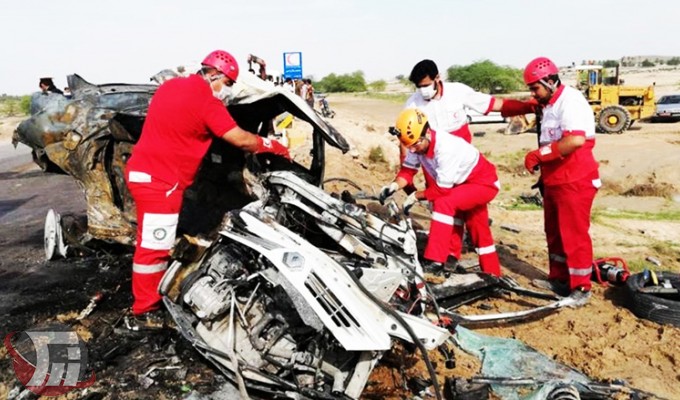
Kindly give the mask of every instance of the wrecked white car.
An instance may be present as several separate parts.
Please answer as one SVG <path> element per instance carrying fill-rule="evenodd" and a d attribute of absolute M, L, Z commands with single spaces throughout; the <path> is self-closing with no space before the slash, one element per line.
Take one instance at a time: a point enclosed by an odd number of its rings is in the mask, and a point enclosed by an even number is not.
<path fill-rule="evenodd" d="M 453 274 L 431 286 L 424 278 L 419 260 L 419 241 L 410 221 L 397 213 L 382 217 L 366 210 L 351 193 L 331 194 L 321 189 L 324 178 L 324 151 L 326 144 L 347 152 L 349 147 L 341 135 L 298 97 L 255 79 L 241 79 L 227 108 L 241 127 L 267 136 L 271 120 L 286 111 L 312 127 L 311 161 L 304 165 L 265 155 L 248 156 L 220 141 L 214 141 L 191 188 L 186 191 L 178 232 L 182 238 L 173 249 L 173 262 L 159 285 L 165 304 L 183 336 L 237 386 L 242 398 L 358 399 L 364 391 L 370 375 L 383 356 L 400 342 L 421 354 L 428 374 L 418 388 L 409 388 L 412 396 L 443 397 L 435 368 L 427 352 L 438 348 L 449 365 L 452 361 L 453 332 L 456 327 L 502 321 L 517 321 L 561 308 L 571 301 L 521 288 L 509 278 L 500 279 L 480 273 Z M 63 226 L 57 213 L 47 214 L 45 238 L 46 257 L 67 256 L 70 246 L 88 246 L 97 241 L 129 245 L 134 242 L 135 208 L 123 178 L 124 166 L 141 131 L 148 104 L 157 86 L 119 84 L 93 85 L 76 75 L 68 77 L 73 99 L 51 96 L 35 107 L 33 115 L 19 126 L 13 139 L 31 146 L 34 159 L 44 170 L 68 173 L 82 185 L 87 203 L 87 224 Z M 550 301 L 526 311 L 479 316 L 459 315 L 455 308 L 482 297 L 509 291 Z M 577 392 L 586 393 L 588 380 L 581 377 Z M 469 398 L 488 398 L 471 394 Z"/>

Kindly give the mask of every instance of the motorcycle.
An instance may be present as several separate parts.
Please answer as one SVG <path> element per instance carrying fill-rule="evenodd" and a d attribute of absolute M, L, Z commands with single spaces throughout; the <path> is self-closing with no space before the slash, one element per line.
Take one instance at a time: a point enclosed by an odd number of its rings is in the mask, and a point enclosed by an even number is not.
<path fill-rule="evenodd" d="M 318 101 L 319 107 L 321 111 L 323 117 L 328 118 L 333 118 L 335 115 L 335 111 L 332 110 L 329 105 L 328 102 L 325 97 L 321 97 Z"/>

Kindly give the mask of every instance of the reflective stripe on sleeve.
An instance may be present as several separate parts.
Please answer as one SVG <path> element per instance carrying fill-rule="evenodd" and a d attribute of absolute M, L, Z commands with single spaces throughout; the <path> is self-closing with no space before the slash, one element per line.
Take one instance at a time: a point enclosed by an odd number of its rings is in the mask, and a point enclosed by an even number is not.
<path fill-rule="evenodd" d="M 463 226 L 464 224 L 464 220 L 460 218 L 456 218 L 454 217 L 453 221 L 453 225 L 458 226 Z"/>

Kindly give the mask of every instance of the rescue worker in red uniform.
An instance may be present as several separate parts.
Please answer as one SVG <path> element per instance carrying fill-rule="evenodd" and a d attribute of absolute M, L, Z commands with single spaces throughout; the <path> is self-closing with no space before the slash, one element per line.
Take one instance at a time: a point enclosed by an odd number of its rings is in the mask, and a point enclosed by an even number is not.
<path fill-rule="evenodd" d="M 488 223 L 488 212 L 487 205 L 497 194 L 500 187 L 495 167 L 473 146 L 461 138 L 445 132 L 439 133 L 429 128 L 428 117 L 418 109 L 412 108 L 401 112 L 392 133 L 398 135 L 400 141 L 409 151 L 395 180 L 381 191 L 381 199 L 385 199 L 395 192 L 413 183 L 413 177 L 421 166 L 425 176 L 426 189 L 412 192 L 402 205 L 406 214 L 417 201 L 426 200 L 431 201 L 433 209 L 428 240 L 424 255 L 426 262 L 423 269 L 427 272 L 440 272 L 449 255 L 452 241 L 459 243 L 462 239 L 458 230 L 454 229 L 454 217 L 463 212 L 467 215 L 467 222 L 473 244 L 479 256 L 480 266 L 484 272 L 497 276 L 501 275 L 500 266 L 493 239 Z"/>
<path fill-rule="evenodd" d="M 283 145 L 239 128 L 229 113 L 224 104 L 239 73 L 239 67 L 233 56 L 226 51 L 218 50 L 212 52 L 203 60 L 201 70 L 196 74 L 171 79 L 163 83 L 157 90 L 151 100 L 141 135 L 126 166 L 126 181 L 137 208 L 137 232 L 135 253 L 133 258 L 132 289 L 134 300 L 132 307 L 133 319 L 144 324 L 160 317 L 154 311 L 159 310 L 161 302 L 157 287 L 168 265 L 169 252 L 174 243 L 184 190 L 192 184 L 200 164 L 215 136 L 244 151 L 254 153 L 272 153 L 289 158 L 288 150 Z"/>
<path fill-rule="evenodd" d="M 469 126 L 466 109 L 472 109 L 482 114 L 486 114 L 490 111 L 493 104 L 493 97 L 488 94 L 478 92 L 466 85 L 459 82 L 445 82 L 441 79 L 438 68 L 435 62 L 427 58 L 417 63 L 410 73 L 409 80 L 416 86 L 416 90 L 405 103 L 405 108 L 417 108 L 427 116 L 430 127 L 434 130 L 442 133 L 447 132 L 452 135 L 460 137 L 471 144 L 472 136 Z M 462 238 L 464 234 L 464 226 L 468 218 L 465 212 L 459 212 L 454 219 L 454 227 L 458 236 Z M 446 263 L 453 264 L 459 259 L 462 252 L 463 243 L 453 241 L 451 245 L 450 254 L 455 259 Z M 400 152 L 402 162 L 408 152 L 405 147 L 401 145 Z M 404 190 L 409 193 L 416 188 L 408 187 Z"/>
<path fill-rule="evenodd" d="M 558 294 L 569 295 L 579 300 L 578 305 L 586 304 L 590 296 L 593 255 L 592 244 L 589 232 L 592 203 L 600 185 L 598 166 L 593 154 L 595 143 L 595 124 L 592 110 L 587 101 L 578 90 L 562 84 L 559 78 L 557 66 L 548 58 L 540 57 L 531 61 L 524 70 L 524 80 L 531 92 L 533 100 L 525 101 L 495 99 L 493 109 L 501 112 L 504 117 L 533 113 L 541 109 L 539 148 L 525 155 L 525 168 L 533 174 L 539 168 L 543 187 L 545 229 L 549 255 L 549 271 L 548 282 L 535 282 L 540 286 L 549 287 Z"/>

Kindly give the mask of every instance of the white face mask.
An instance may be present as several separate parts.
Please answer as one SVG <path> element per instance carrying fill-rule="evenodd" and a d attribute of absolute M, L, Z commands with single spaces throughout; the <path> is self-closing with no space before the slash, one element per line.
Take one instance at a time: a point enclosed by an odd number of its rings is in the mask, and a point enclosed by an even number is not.
<path fill-rule="evenodd" d="M 226 101 L 229 97 L 231 93 L 231 87 L 223 84 L 223 85 L 220 91 L 213 91 L 213 95 L 219 100 L 225 103 Z"/>
<path fill-rule="evenodd" d="M 420 93 L 424 100 L 428 101 L 432 99 L 435 96 L 436 92 L 436 82 L 431 83 L 433 84 L 427 86 L 418 88 L 418 92 Z"/>

